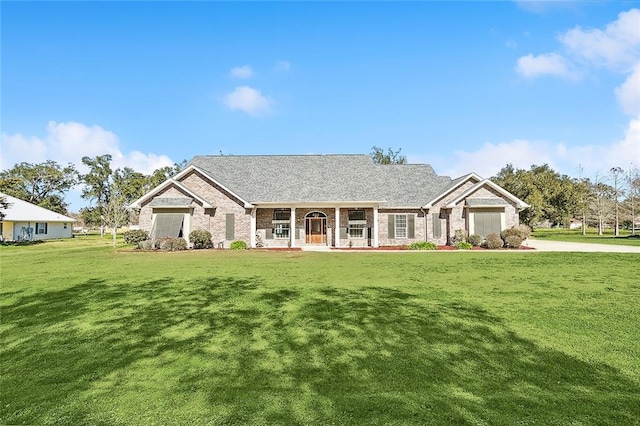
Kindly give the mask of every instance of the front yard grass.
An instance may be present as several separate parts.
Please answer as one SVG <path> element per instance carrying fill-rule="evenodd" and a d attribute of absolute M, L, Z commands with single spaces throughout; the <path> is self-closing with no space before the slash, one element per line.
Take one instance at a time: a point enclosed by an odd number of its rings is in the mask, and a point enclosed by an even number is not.
<path fill-rule="evenodd" d="M 557 229 L 536 229 L 532 234 L 533 238 L 545 240 L 568 242 L 595 243 L 602 244 L 621 245 L 640 246 L 640 232 L 636 231 L 639 236 L 630 238 L 631 231 L 621 229 L 619 237 L 615 237 L 613 229 L 606 229 L 603 235 L 597 235 L 597 229 L 592 228 L 588 228 L 586 235 L 582 235 L 581 229 L 570 230 L 568 229 Z"/>
<path fill-rule="evenodd" d="M 541 424 L 622 425 L 639 423 L 640 369 L 638 256 L 633 254 L 573 253 L 413 253 L 329 253 L 201 251 L 166 253 L 115 252 L 104 239 L 56 241 L 27 247 L 0 247 L 2 270 L 0 296 L 0 424 L 404 424 Z"/>

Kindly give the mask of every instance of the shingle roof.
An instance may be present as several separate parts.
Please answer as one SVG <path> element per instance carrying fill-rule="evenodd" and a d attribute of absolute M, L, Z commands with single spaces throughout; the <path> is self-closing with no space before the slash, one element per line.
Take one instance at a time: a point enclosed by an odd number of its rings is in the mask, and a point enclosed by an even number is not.
<path fill-rule="evenodd" d="M 193 158 L 189 164 L 196 166 L 212 178 L 245 200 L 251 203 L 270 202 L 344 202 L 348 201 L 361 202 L 385 202 L 384 206 L 393 207 L 419 207 L 443 191 L 451 182 L 450 177 L 438 176 L 430 165 L 422 164 L 390 165 L 375 165 L 369 155 L 268 155 L 266 156 L 198 156 Z"/>
<path fill-rule="evenodd" d="M 466 198 L 466 204 L 472 207 L 495 206 L 509 205 L 504 199 L 500 198 Z"/>
<path fill-rule="evenodd" d="M 159 197 L 155 197 L 149 205 L 152 207 L 187 207 L 191 205 L 193 199 L 188 197 L 177 197 L 173 198 Z"/>
<path fill-rule="evenodd" d="M 0 196 L 5 197 L 10 206 L 3 212 L 5 216 L 3 220 L 15 222 L 17 221 L 34 222 L 74 222 L 75 219 L 41 207 L 20 199 L 1 193 Z"/>

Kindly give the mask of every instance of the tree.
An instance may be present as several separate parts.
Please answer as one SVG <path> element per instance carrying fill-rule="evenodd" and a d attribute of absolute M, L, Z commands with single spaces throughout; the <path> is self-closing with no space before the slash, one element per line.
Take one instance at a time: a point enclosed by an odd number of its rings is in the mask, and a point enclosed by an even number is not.
<path fill-rule="evenodd" d="M 624 191 L 622 187 L 622 184 L 624 180 L 624 170 L 619 167 L 613 167 L 609 171 L 613 185 L 613 192 L 612 194 L 615 207 L 615 236 L 619 236 L 619 211 L 620 197 L 623 195 Z"/>
<path fill-rule="evenodd" d="M 147 185 L 144 192 L 146 192 L 154 188 L 162 183 L 166 180 L 183 170 L 187 166 L 187 161 L 183 160 L 182 162 L 176 163 L 172 166 L 166 166 L 162 168 L 156 169 L 147 179 Z"/>
<path fill-rule="evenodd" d="M 111 197 L 113 178 L 113 173 L 110 163 L 112 159 L 112 155 L 107 154 L 100 156 L 93 158 L 86 156 L 82 158 L 82 163 L 89 168 L 89 172 L 80 177 L 85 186 L 82 192 L 82 197 L 89 200 L 95 201 L 100 217 L 104 216 L 105 207 L 108 203 Z M 104 234 L 103 223 L 101 222 L 100 226 L 101 236 Z"/>
<path fill-rule="evenodd" d="M 8 208 L 10 204 L 7 199 L 6 197 L 2 196 L 0 198 L 0 221 L 4 219 L 5 215 L 5 214 L 3 210 L 9 209 Z"/>
<path fill-rule="evenodd" d="M 598 235 L 603 235 L 605 222 L 613 209 L 613 195 L 615 192 L 611 186 L 607 184 L 599 173 L 596 173 L 592 185 L 593 198 L 591 204 L 591 208 L 597 220 L 598 228 Z"/>
<path fill-rule="evenodd" d="M 636 223 L 636 201 L 640 196 L 640 171 L 637 167 L 632 165 L 629 169 L 627 175 L 627 184 L 629 200 L 631 207 L 631 231 L 632 235 L 635 235 Z"/>
<path fill-rule="evenodd" d="M 126 204 L 125 198 L 120 192 L 112 196 L 103 208 L 103 214 L 102 219 L 106 226 L 112 230 L 113 247 L 116 247 L 116 243 L 117 229 L 121 226 L 125 225 L 129 218 L 129 213 L 126 209 Z"/>
<path fill-rule="evenodd" d="M 547 220 L 554 224 L 560 225 L 568 220 L 580 210 L 581 189 L 579 184 L 568 176 L 559 174 L 546 164 L 540 165 L 532 165 L 529 170 L 515 169 L 512 164 L 507 164 L 497 175 L 492 178 L 493 181 L 530 205 L 530 207 L 520 212 L 520 221 L 532 227 L 541 222 Z"/>
<path fill-rule="evenodd" d="M 401 149 L 396 150 L 395 152 L 392 148 L 388 148 L 386 154 L 383 149 L 376 146 L 373 146 L 370 154 L 375 164 L 406 164 L 407 162 L 406 156 L 400 155 Z"/>
<path fill-rule="evenodd" d="M 31 203 L 63 214 L 67 213 L 67 204 L 64 200 L 65 193 L 78 182 L 78 174 L 74 164 L 69 164 L 63 168 L 56 162 L 50 160 L 42 163 L 34 164 L 24 162 L 14 165 L 11 169 L 0 172 L 0 191 Z"/>

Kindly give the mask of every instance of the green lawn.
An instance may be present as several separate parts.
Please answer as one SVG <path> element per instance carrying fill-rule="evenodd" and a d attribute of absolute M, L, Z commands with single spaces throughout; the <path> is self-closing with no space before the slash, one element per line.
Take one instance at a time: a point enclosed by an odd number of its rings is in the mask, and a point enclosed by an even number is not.
<path fill-rule="evenodd" d="M 582 235 L 581 229 L 570 230 L 568 229 L 536 229 L 532 235 L 535 239 L 572 242 L 596 243 L 603 244 L 621 245 L 640 246 L 640 232 L 636 231 L 639 237 L 629 238 L 630 231 L 621 229 L 619 237 L 615 237 L 613 229 L 607 229 L 603 235 L 597 235 L 597 229 L 591 228 L 587 228 L 587 235 Z"/>
<path fill-rule="evenodd" d="M 640 425 L 640 327 L 638 260 L 637 254 L 461 252 L 336 253 L 207 251 L 168 253 L 114 252 L 107 237 L 104 241 L 92 237 L 21 247 L 0 247 L 2 282 L 0 297 L 0 424 L 159 424 L 317 424 Z"/>

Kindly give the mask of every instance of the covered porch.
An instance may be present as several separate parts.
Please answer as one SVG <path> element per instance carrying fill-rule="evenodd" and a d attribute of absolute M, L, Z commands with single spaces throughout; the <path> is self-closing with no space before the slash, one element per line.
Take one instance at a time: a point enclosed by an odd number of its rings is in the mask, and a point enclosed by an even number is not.
<path fill-rule="evenodd" d="M 378 247 L 378 203 L 368 203 L 321 204 L 307 205 L 303 204 L 289 205 L 262 205 L 258 204 L 251 210 L 251 237 L 250 244 L 252 248 L 261 247 L 272 248 L 317 246 L 336 247 Z"/>

